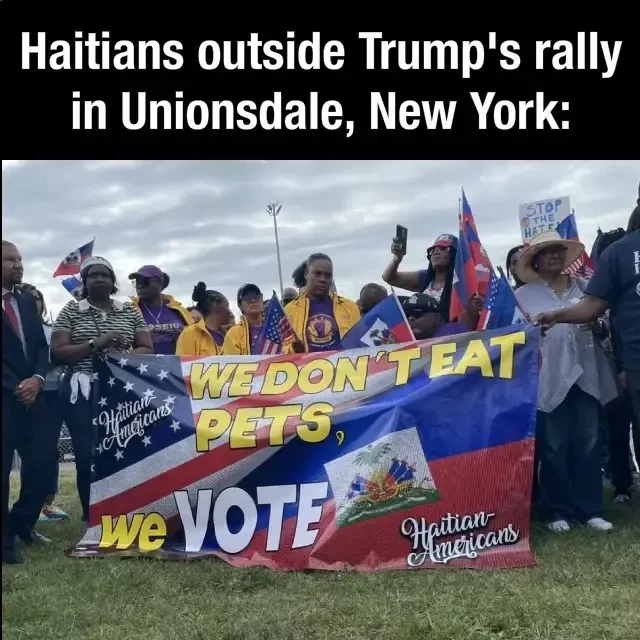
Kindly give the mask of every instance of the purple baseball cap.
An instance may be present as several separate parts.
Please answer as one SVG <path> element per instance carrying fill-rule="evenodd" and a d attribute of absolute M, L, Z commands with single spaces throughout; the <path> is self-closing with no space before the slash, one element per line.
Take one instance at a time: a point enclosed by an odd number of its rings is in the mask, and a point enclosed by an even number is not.
<path fill-rule="evenodd" d="M 144 265 L 135 272 L 130 274 L 129 277 L 130 280 L 134 280 L 139 277 L 156 278 L 162 280 L 164 279 L 164 272 L 158 267 L 154 265 Z"/>

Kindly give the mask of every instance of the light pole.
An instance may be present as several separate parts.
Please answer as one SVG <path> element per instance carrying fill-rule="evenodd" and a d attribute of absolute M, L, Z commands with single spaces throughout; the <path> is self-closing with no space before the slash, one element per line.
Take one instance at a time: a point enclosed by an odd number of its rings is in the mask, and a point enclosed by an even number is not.
<path fill-rule="evenodd" d="M 283 283 L 282 269 L 277 224 L 277 217 L 281 211 L 283 205 L 279 203 L 269 203 L 266 210 L 269 215 L 273 218 L 275 239 L 277 256 L 277 260 L 281 299 L 282 297 L 284 288 Z"/>

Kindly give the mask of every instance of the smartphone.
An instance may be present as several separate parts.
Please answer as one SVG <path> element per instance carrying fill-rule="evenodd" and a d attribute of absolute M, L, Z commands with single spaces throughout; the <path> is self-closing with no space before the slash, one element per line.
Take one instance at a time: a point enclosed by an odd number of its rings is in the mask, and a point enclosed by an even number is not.
<path fill-rule="evenodd" d="M 406 255 L 407 249 L 407 243 L 408 229 L 401 225 L 396 225 L 396 238 L 401 246 L 401 253 L 403 256 Z"/>

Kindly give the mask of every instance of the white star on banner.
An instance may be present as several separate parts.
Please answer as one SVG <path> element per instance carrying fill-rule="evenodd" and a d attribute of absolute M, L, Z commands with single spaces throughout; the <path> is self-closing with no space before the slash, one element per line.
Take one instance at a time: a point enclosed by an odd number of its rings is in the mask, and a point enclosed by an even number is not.
<path fill-rule="evenodd" d="M 115 385 L 115 379 L 114 377 L 110 377 L 108 381 L 109 386 L 112 387 Z"/>
<path fill-rule="evenodd" d="M 151 439 L 149 436 L 145 436 L 142 440 L 143 443 L 145 447 L 151 444 Z"/>
<path fill-rule="evenodd" d="M 98 403 L 101 407 L 105 407 L 107 404 L 107 399 L 103 397 L 102 397 Z"/>
<path fill-rule="evenodd" d="M 174 430 L 174 432 L 176 432 L 181 429 L 179 421 L 173 420 L 171 426 L 170 424 L 170 428 Z"/>
<path fill-rule="evenodd" d="M 123 411 L 122 410 L 124 405 L 122 403 L 118 403 L 116 407 L 117 412 Z"/>
<path fill-rule="evenodd" d="M 116 459 L 118 460 L 122 460 L 124 456 L 122 451 L 121 450 L 117 450 L 117 451 L 115 454 Z"/>
<path fill-rule="evenodd" d="M 163 380 L 169 375 L 168 372 L 162 369 L 161 370 L 159 374 L 157 374 L 160 379 Z"/>
<path fill-rule="evenodd" d="M 125 391 L 128 392 L 133 390 L 134 386 L 134 384 L 130 382 L 127 382 L 124 387 Z"/>
<path fill-rule="evenodd" d="M 148 366 L 149 365 L 144 364 L 140 364 L 140 365 L 138 368 L 139 373 L 142 374 L 147 372 Z"/>
<path fill-rule="evenodd" d="M 121 368 L 124 368 L 127 364 L 129 359 L 121 358 L 118 363 Z"/>
<path fill-rule="evenodd" d="M 99 380 L 99 374 L 96 372 L 95 371 L 92 375 L 92 381 L 96 381 Z"/>
<path fill-rule="evenodd" d="M 143 394 L 145 398 L 149 398 L 153 399 L 154 397 L 154 391 L 148 388 Z"/>
<path fill-rule="evenodd" d="M 96 450 L 100 455 L 103 451 L 102 446 L 101 444 L 98 444 Z"/>
<path fill-rule="evenodd" d="M 175 396 L 171 396 L 169 395 L 164 401 L 165 404 L 174 404 L 175 402 Z"/>
<path fill-rule="evenodd" d="M 91 473 L 95 473 L 95 466 L 93 463 L 91 466 Z"/>

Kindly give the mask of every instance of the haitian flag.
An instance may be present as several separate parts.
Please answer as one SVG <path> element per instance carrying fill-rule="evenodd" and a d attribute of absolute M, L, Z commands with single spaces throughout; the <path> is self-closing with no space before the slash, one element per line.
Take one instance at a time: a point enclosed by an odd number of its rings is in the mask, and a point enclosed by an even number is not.
<path fill-rule="evenodd" d="M 452 321 L 459 319 L 466 310 L 469 300 L 476 294 L 486 297 L 489 286 L 489 282 L 493 269 L 491 262 L 479 238 L 474 217 L 463 190 L 461 212 L 459 216 L 459 236 L 454 269 L 454 274 L 450 308 L 450 317 Z"/>
<path fill-rule="evenodd" d="M 521 567 L 536 563 L 529 544 L 530 500 L 532 483 L 540 329 L 529 324 L 501 330 L 457 335 L 434 340 L 321 354 L 200 357 L 120 355 L 97 361 L 94 422 L 98 431 L 88 530 L 70 554 L 74 556 L 135 555 L 175 559 L 215 556 L 238 568 L 259 565 L 282 570 L 354 570 Z"/>
<path fill-rule="evenodd" d="M 341 342 L 342 349 L 352 349 L 362 347 L 371 347 L 383 345 L 410 342 L 415 340 L 414 336 L 403 310 L 401 304 L 396 295 L 394 292 L 378 304 L 360 319 L 358 323 L 345 335 Z"/>
<path fill-rule="evenodd" d="M 83 288 L 83 284 L 81 280 L 74 276 L 72 276 L 61 281 L 62 286 L 66 289 L 69 294 L 73 296 L 75 300 L 80 300 Z"/>
<path fill-rule="evenodd" d="M 71 252 L 62 260 L 60 264 L 54 272 L 52 277 L 65 276 L 72 276 L 80 273 L 80 269 L 83 262 L 92 255 L 95 239 Z"/>

